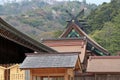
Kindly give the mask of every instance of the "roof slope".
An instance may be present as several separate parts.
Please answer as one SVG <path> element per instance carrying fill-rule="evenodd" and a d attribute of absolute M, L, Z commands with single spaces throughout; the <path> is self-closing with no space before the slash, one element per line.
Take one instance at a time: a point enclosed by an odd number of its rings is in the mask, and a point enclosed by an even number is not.
<path fill-rule="evenodd" d="M 29 68 L 74 68 L 76 63 L 78 59 L 78 54 L 40 54 L 38 55 L 34 55 L 26 57 L 26 58 L 22 64 L 21 63 L 20 68 L 26 69 Z"/>
<path fill-rule="evenodd" d="M 100 56 L 102 57 L 98 56 L 93 56 L 95 57 L 90 57 L 90 59 L 88 61 L 87 72 L 97 72 L 95 73 L 102 72 L 120 72 L 120 56 Z"/>
<path fill-rule="evenodd" d="M 79 26 L 79 24 L 78 26 L 75 22 L 71 22 L 71 24 L 70 22 L 67 28 L 60 37 L 61 38 L 66 38 L 72 29 L 75 29 L 81 36 L 79 37 L 86 37 L 88 43 L 88 47 L 89 45 L 93 46 L 90 48 L 94 48 L 95 50 L 95 48 L 99 50 L 99 52 L 98 50 L 99 55 L 109 55 L 109 52 L 101 46 L 87 35 Z M 104 53 L 101 53 L 102 52 Z"/>
<path fill-rule="evenodd" d="M 10 25 L 1 18 L 0 19 L 0 36 L 1 36 L 16 43 L 28 48 L 33 50 L 36 51 L 41 51 L 50 52 L 54 52 L 56 51 L 52 49 L 36 41 L 24 34 L 14 28 L 12 28 L 14 27 Z"/>

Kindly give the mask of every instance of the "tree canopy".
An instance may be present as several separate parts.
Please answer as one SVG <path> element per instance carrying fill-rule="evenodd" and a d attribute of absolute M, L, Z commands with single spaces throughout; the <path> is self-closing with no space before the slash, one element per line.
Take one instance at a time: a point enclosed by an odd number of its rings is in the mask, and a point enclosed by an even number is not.
<path fill-rule="evenodd" d="M 120 1 L 118 0 L 113 0 L 109 3 L 104 3 L 97 8 L 96 10 L 92 11 L 90 15 L 89 15 L 87 19 L 88 19 L 88 21 L 91 26 L 91 27 L 88 28 L 89 32 L 94 39 L 102 46 L 106 48 L 110 52 L 115 55 L 115 53 L 119 52 L 120 50 L 120 8 L 119 10 L 120 5 Z"/>

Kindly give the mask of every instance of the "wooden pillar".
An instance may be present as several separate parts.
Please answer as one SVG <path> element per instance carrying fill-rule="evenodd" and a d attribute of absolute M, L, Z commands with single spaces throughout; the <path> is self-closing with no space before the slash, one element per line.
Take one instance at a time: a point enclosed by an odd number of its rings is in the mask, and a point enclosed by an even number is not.
<path fill-rule="evenodd" d="M 32 71 L 31 69 L 30 72 L 30 80 L 33 80 Z"/>
<path fill-rule="evenodd" d="M 65 71 L 64 80 L 68 80 L 68 70 L 66 69 Z"/>
<path fill-rule="evenodd" d="M 97 74 L 95 74 L 95 80 L 97 80 Z"/>
<path fill-rule="evenodd" d="M 68 74 L 65 74 L 64 79 L 64 80 L 68 80 Z"/>
<path fill-rule="evenodd" d="M 4 75 L 4 79 L 6 80 L 10 80 L 10 69 L 6 69 Z"/>

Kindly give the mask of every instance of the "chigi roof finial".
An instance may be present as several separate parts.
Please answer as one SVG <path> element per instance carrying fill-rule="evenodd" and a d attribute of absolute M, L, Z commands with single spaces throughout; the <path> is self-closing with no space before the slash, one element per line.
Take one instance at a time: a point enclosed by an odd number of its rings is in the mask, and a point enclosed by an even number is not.
<path fill-rule="evenodd" d="M 67 10 L 66 11 L 71 18 L 72 19 L 68 22 L 74 22 L 72 21 L 76 22 L 74 21 L 79 21 L 77 18 L 82 15 L 84 14 L 84 9 L 83 9 L 75 16 Z"/>
<path fill-rule="evenodd" d="M 84 11 L 85 9 L 84 8 L 75 16 L 67 10 L 66 11 L 71 18 L 71 20 L 67 21 L 68 23 L 66 27 L 67 27 L 72 23 L 74 23 L 77 24 L 86 34 L 87 32 L 85 28 L 88 27 L 89 27 L 89 26 L 86 21 L 85 19 L 80 19 L 77 17 L 82 17 L 84 15 Z"/>

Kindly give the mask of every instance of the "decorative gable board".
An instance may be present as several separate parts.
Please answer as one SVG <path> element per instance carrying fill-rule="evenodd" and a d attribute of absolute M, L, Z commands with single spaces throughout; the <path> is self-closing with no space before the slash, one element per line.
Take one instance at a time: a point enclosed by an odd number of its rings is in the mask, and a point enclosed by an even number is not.
<path fill-rule="evenodd" d="M 67 36 L 67 38 L 80 38 L 80 36 L 78 32 L 76 32 L 73 28 Z"/>
<path fill-rule="evenodd" d="M 72 38 L 76 37 L 79 38 L 84 36 L 84 34 L 80 31 L 78 26 L 76 24 L 72 23 L 68 26 L 70 27 L 67 27 L 67 28 L 60 37 L 61 38 Z"/>

